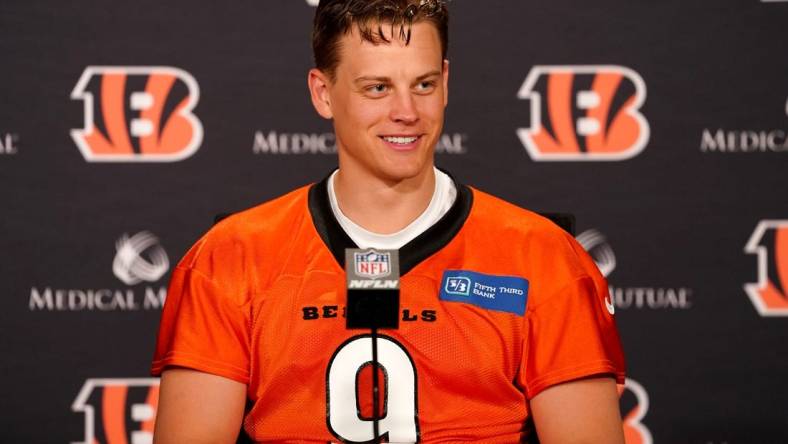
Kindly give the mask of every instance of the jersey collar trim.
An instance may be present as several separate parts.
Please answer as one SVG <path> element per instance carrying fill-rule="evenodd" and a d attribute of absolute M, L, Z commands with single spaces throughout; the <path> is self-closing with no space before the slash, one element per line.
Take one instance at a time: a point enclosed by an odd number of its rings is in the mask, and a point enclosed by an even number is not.
<path fill-rule="evenodd" d="M 458 183 L 454 177 L 449 174 L 456 187 L 457 195 L 454 203 L 446 214 L 428 229 L 406 244 L 399 250 L 400 270 L 401 275 L 405 274 L 421 262 L 444 247 L 452 240 L 462 227 L 469 216 L 473 200 L 473 194 L 469 187 Z M 326 178 L 310 187 L 308 195 L 308 204 L 313 223 L 319 235 L 341 268 L 344 269 L 344 257 L 346 248 L 358 248 L 354 241 L 347 235 L 336 219 L 331 207 L 328 194 L 328 182 L 329 174 Z"/>

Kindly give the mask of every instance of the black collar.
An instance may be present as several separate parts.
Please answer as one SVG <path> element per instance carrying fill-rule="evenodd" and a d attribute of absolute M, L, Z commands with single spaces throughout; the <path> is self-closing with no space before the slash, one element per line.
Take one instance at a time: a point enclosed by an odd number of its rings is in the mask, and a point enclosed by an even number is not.
<path fill-rule="evenodd" d="M 457 197 L 449 211 L 437 222 L 425 231 L 399 249 L 400 274 L 404 275 L 419 263 L 441 249 L 449 243 L 460 230 L 468 217 L 472 205 L 473 197 L 471 190 L 466 186 L 458 183 L 452 176 L 457 192 Z M 334 214 L 331 207 L 328 194 L 328 182 L 330 175 L 309 188 L 308 203 L 314 225 L 321 238 L 332 254 L 340 267 L 344 269 L 345 248 L 359 248 L 341 227 Z"/>

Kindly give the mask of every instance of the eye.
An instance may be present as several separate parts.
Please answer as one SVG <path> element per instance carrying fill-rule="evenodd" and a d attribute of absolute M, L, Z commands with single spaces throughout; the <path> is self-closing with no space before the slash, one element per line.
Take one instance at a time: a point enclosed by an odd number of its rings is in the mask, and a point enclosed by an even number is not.
<path fill-rule="evenodd" d="M 384 93 L 388 91 L 388 86 L 385 84 L 380 83 L 382 84 L 377 84 L 371 85 L 365 88 L 366 91 L 372 94 L 379 95 Z"/>
<path fill-rule="evenodd" d="M 430 80 L 426 81 L 422 81 L 417 84 L 416 89 L 419 92 L 430 92 L 434 90 L 436 86 L 436 82 L 433 80 Z"/>

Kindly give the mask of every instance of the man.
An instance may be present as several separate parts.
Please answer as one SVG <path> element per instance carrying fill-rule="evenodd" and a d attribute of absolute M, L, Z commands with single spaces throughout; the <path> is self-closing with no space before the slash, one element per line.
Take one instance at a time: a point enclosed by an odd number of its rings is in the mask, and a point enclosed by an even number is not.
<path fill-rule="evenodd" d="M 545 219 L 461 184 L 433 166 L 434 147 L 441 133 L 448 91 L 447 10 L 440 0 L 323 0 L 316 11 L 313 39 L 316 66 L 307 77 L 313 103 L 319 115 L 334 121 L 340 168 L 324 180 L 224 220 L 198 241 L 175 269 L 163 316 L 152 372 L 162 375 L 155 443 L 234 443 L 240 427 L 257 442 L 536 442 L 533 425 L 542 443 L 624 443 L 615 382 L 623 383 L 623 359 L 604 280 L 575 240 Z M 369 332 L 345 329 L 345 247 L 398 249 L 401 272 L 400 327 L 382 331 L 377 343 L 380 371 L 369 365 Z M 377 404 L 369 393 L 374 371 L 382 381 Z"/>

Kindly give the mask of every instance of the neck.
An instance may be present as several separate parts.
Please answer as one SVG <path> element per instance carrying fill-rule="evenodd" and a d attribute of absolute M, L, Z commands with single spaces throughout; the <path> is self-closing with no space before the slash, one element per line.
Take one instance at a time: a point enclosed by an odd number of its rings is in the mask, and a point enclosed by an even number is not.
<path fill-rule="evenodd" d="M 334 189 L 338 204 L 343 214 L 355 223 L 368 231 L 380 234 L 389 234 L 401 231 L 427 209 L 435 189 L 435 171 L 430 166 L 418 175 L 410 178 L 397 180 L 386 180 L 364 172 L 340 169 L 334 179 Z"/>

